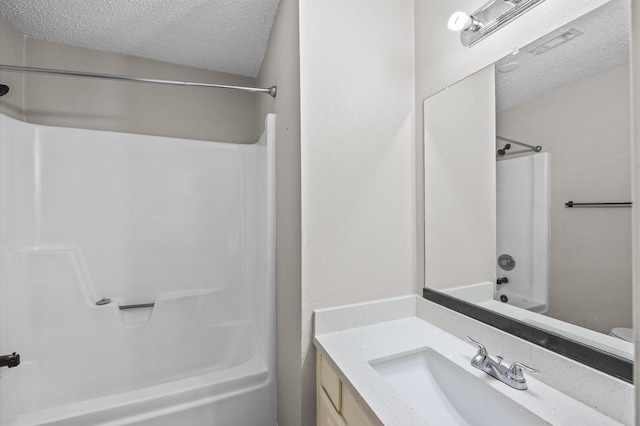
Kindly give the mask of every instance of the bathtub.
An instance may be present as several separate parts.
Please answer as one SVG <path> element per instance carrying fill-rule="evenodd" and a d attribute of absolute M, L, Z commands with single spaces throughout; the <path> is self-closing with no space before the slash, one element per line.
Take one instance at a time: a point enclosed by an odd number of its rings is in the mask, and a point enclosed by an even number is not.
<path fill-rule="evenodd" d="M 248 332 L 248 324 L 232 323 L 221 327 L 229 345 L 224 358 L 214 367 L 202 369 L 191 374 L 162 383 L 141 387 L 135 384 L 135 389 L 56 406 L 51 408 L 25 413 L 11 419 L 2 420 L 5 426 L 27 426 L 46 425 L 73 426 L 102 425 L 106 426 L 127 425 L 173 425 L 177 424 L 192 425 L 264 425 L 272 410 L 269 384 L 274 380 L 267 368 L 267 362 L 258 347 L 256 336 Z M 106 365 L 101 375 L 108 376 L 118 365 Z M 180 359 L 173 359 L 174 364 L 180 364 Z M 67 384 L 59 384 L 62 389 Z M 199 364 L 195 370 L 203 367 Z M 229 339 L 232 334 L 237 337 Z"/>
<path fill-rule="evenodd" d="M 500 297 L 505 295 L 508 299 L 507 303 L 520 308 L 528 310 L 535 313 L 544 314 L 548 311 L 548 305 L 543 301 L 535 300 L 535 299 L 520 295 L 516 292 L 499 289 L 495 298 L 499 301 L 501 301 Z"/>
<path fill-rule="evenodd" d="M 34 125 L 0 116 L 1 230 L 0 287 L 0 354 L 18 352 L 22 359 L 19 367 L 0 369 L 0 425 L 5 426 L 57 425 L 62 426 L 169 425 L 202 426 L 272 426 L 276 424 L 275 317 L 274 115 L 268 115 L 265 132 L 256 145 L 237 145 Z M 142 308 L 120 309 L 123 305 L 147 304 Z M 105 297 L 111 302 L 96 304 Z"/>
<path fill-rule="evenodd" d="M 115 298 L 105 305 L 90 304 L 82 292 L 82 258 L 78 249 L 31 249 L 8 258 L 11 263 L 22 265 L 24 288 L 21 295 L 9 292 L 5 295 L 23 307 L 28 300 L 34 310 L 23 326 L 23 341 L 15 343 L 20 349 L 22 361 L 18 367 L 1 370 L 3 401 L 1 425 L 6 426 L 62 425 L 66 426 L 109 425 L 268 425 L 275 414 L 273 353 L 253 322 L 240 320 L 232 310 L 233 292 L 221 289 L 167 293 L 156 298 L 153 307 L 121 310 L 124 300 Z M 36 285 L 46 280 L 50 285 L 44 288 Z M 77 318 L 85 319 L 79 324 Z"/>

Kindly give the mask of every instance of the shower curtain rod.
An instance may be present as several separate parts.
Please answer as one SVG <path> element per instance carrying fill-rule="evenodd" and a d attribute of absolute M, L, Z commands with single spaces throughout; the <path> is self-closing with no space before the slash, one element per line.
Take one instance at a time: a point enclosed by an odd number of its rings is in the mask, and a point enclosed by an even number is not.
<path fill-rule="evenodd" d="M 106 74 L 82 72 L 63 70 L 41 68 L 18 66 L 0 64 L 0 71 L 55 75 L 62 76 L 70 76 L 102 79 L 133 82 L 154 83 L 159 84 L 198 87 L 218 88 L 239 90 L 256 93 L 266 93 L 273 97 L 276 97 L 277 90 L 276 86 L 265 88 L 259 88 L 240 86 L 215 84 L 169 80 Z"/>
<path fill-rule="evenodd" d="M 536 152 L 540 152 L 543 148 L 540 146 L 534 146 L 507 138 L 499 136 L 496 136 L 496 139 L 502 140 L 508 142 L 504 148 L 497 150 L 497 155 L 513 154 L 525 152 L 529 150 Z M 529 149 L 527 150 L 523 150 L 511 152 L 506 151 L 511 148 L 510 143 L 511 143 L 526 147 Z"/>

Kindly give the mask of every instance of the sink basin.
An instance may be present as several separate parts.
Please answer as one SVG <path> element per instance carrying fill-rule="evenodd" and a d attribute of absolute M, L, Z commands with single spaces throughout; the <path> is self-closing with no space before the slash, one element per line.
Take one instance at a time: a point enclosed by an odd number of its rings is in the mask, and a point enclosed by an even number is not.
<path fill-rule="evenodd" d="M 475 425 L 479 426 L 512 425 L 545 425 L 549 424 L 471 374 L 431 349 L 427 348 L 419 351 L 401 355 L 389 359 L 369 361 L 369 363 L 383 378 L 415 411 L 429 422 L 438 425 Z"/>

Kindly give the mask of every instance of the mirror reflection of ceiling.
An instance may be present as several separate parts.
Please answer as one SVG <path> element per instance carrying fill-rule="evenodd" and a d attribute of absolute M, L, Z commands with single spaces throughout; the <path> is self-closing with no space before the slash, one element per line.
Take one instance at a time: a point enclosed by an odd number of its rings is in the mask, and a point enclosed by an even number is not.
<path fill-rule="evenodd" d="M 129 0 L 71 1 L 39 0 L 0 0 L 0 14 L 25 35 L 33 38 L 141 57 L 245 76 L 256 77 L 260 69 L 277 10 L 279 0 L 153 0 L 133 1 Z"/>
<path fill-rule="evenodd" d="M 630 24 L 628 0 L 614 0 L 593 12 L 521 49 L 518 54 L 505 57 L 496 63 L 496 106 L 499 111 L 521 104 L 565 86 L 629 63 L 629 38 Z M 561 39 L 554 39 L 572 28 L 578 30 L 581 34 L 541 54 L 535 54 L 528 52 L 543 44 L 555 45 Z M 500 73 L 500 69 L 515 67 L 510 63 L 518 63 L 517 69 Z"/>

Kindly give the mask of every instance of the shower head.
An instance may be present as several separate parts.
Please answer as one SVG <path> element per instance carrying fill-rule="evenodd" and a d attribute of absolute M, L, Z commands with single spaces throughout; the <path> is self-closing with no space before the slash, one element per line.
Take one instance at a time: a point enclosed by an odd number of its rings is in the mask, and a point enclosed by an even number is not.
<path fill-rule="evenodd" d="M 6 95 L 9 91 L 9 86 L 2 84 L 0 84 L 0 97 Z"/>

